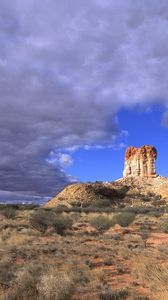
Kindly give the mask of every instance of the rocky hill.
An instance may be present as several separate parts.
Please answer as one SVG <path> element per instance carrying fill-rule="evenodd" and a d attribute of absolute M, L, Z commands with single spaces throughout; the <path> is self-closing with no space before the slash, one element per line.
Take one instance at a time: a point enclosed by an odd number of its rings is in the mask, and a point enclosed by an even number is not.
<path fill-rule="evenodd" d="M 132 177 L 122 178 L 113 182 L 106 183 L 102 182 L 88 183 L 81 183 L 75 184 L 68 186 L 61 192 L 50 200 L 45 206 L 46 207 L 64 206 L 69 207 L 116 207 L 120 206 L 124 207 L 129 206 L 162 206 L 167 204 L 168 200 L 168 178 L 158 176 L 154 178 Z"/>
<path fill-rule="evenodd" d="M 119 183 L 111 182 L 113 183 L 96 182 L 94 183 L 79 183 L 68 186 L 61 192 L 49 201 L 45 206 L 48 207 L 56 206 L 60 205 L 64 205 L 68 207 L 74 206 L 79 207 L 87 207 L 92 205 L 95 206 L 99 204 L 101 207 L 101 201 L 103 207 L 103 202 L 108 204 L 107 201 L 109 201 L 109 205 L 116 203 L 118 201 L 119 195 L 122 199 L 124 193 L 125 196 L 125 191 L 123 190 L 123 186 Z"/>
<path fill-rule="evenodd" d="M 124 171 L 123 173 L 124 177 L 115 181 L 111 182 L 80 183 L 74 184 L 66 187 L 62 192 L 57 195 L 46 204 L 45 207 L 65 206 L 68 207 L 95 207 L 99 208 L 137 206 L 162 206 L 167 204 L 168 200 L 168 178 L 163 177 L 156 174 L 155 161 L 157 157 L 157 151 L 155 147 L 147 145 L 138 148 L 132 146 L 126 149 L 125 158 Z"/>

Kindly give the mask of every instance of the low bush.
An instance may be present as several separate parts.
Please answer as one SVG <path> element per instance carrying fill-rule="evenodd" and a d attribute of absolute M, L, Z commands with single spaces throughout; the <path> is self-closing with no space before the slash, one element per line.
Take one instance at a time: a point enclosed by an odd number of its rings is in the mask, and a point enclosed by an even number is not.
<path fill-rule="evenodd" d="M 16 210 L 31 210 L 35 209 L 39 207 L 39 205 L 31 204 L 0 204 L 0 210 L 6 209 L 13 208 Z"/>
<path fill-rule="evenodd" d="M 31 215 L 29 219 L 30 226 L 37 230 L 43 233 L 46 231 L 49 226 L 51 226 L 54 221 L 55 215 L 54 217 L 54 213 L 50 211 L 46 211 L 42 209 L 37 209 L 39 210 L 34 211 Z"/>
<path fill-rule="evenodd" d="M 101 293 L 100 296 L 100 300 L 122 300 L 127 299 L 128 295 L 128 291 L 126 289 L 122 289 L 120 290 L 114 291 L 110 289 L 109 289 L 106 291 Z"/>
<path fill-rule="evenodd" d="M 118 196 L 117 190 L 113 188 L 107 186 L 101 185 L 103 184 L 96 183 L 94 186 L 94 193 L 95 193 L 97 197 L 103 198 L 107 198 L 112 200 L 116 197 Z"/>
<path fill-rule="evenodd" d="M 111 220 L 108 217 L 104 216 L 97 216 L 90 220 L 90 224 L 99 231 L 104 231 L 108 229 L 112 226 Z"/>
<path fill-rule="evenodd" d="M 144 243 L 144 246 L 146 249 L 147 245 L 147 241 L 149 237 L 149 230 L 147 226 L 143 225 L 141 226 L 140 227 L 140 234 L 142 239 Z"/>
<path fill-rule="evenodd" d="M 71 219 L 72 217 L 73 222 L 78 222 L 78 221 L 81 217 L 80 213 L 74 212 L 73 211 L 70 215 Z"/>
<path fill-rule="evenodd" d="M 128 193 L 129 187 L 128 186 L 124 186 L 121 188 L 117 189 L 117 194 L 118 198 L 122 199 L 126 197 L 127 191 Z"/>
<path fill-rule="evenodd" d="M 124 212 L 119 214 L 118 214 L 113 217 L 111 221 L 111 222 L 113 225 L 118 224 L 123 227 L 127 227 L 129 225 L 133 222 L 135 218 L 135 214 L 131 213 L 128 213 Z"/>
<path fill-rule="evenodd" d="M 157 200 L 154 199 L 151 203 L 152 205 L 156 207 L 164 206 L 168 203 L 167 202 L 165 199 Z"/>
<path fill-rule="evenodd" d="M 147 195 L 141 195 L 141 200 L 145 202 L 150 202 L 152 200 L 151 196 Z"/>
<path fill-rule="evenodd" d="M 152 217 L 156 217 L 157 218 L 162 217 L 160 216 L 164 213 L 157 211 L 150 211 L 149 213 L 148 211 L 148 216 Z"/>
<path fill-rule="evenodd" d="M 14 274 L 14 272 L 12 266 L 12 262 L 10 258 L 6 257 L 2 259 L 1 258 L 0 265 L 0 283 L 3 284 L 1 283 L 5 284 L 9 284 L 10 280 L 13 278 Z"/>
<path fill-rule="evenodd" d="M 81 207 L 81 202 L 77 200 L 73 200 L 75 201 L 71 202 L 72 207 Z"/>
<path fill-rule="evenodd" d="M 67 216 L 57 216 L 54 221 L 53 224 L 54 229 L 55 229 L 58 234 L 63 235 L 66 229 L 71 229 L 73 224 L 73 219 L 71 217 Z"/>
<path fill-rule="evenodd" d="M 109 258 L 108 258 L 104 260 L 104 265 L 106 266 L 110 266 L 114 264 L 113 260 Z"/>
<path fill-rule="evenodd" d="M 105 198 L 106 199 L 96 199 L 92 204 L 90 207 L 99 208 L 110 207 L 111 205 L 111 201 L 110 200 Z"/>
<path fill-rule="evenodd" d="M 160 226 L 160 228 L 164 233 L 168 233 L 168 219 L 167 219 L 164 221 L 163 222 Z"/>
<path fill-rule="evenodd" d="M 1 214 L 7 218 L 8 219 L 14 219 L 16 216 L 16 211 L 17 213 L 16 208 L 12 207 L 7 207 L 5 208 L 4 208 L 0 210 L 0 214 Z"/>
<path fill-rule="evenodd" d="M 149 208 L 140 206 L 136 207 L 130 207 L 126 206 L 128 207 L 124 208 L 124 212 L 138 214 L 145 214 L 149 212 L 151 210 Z"/>

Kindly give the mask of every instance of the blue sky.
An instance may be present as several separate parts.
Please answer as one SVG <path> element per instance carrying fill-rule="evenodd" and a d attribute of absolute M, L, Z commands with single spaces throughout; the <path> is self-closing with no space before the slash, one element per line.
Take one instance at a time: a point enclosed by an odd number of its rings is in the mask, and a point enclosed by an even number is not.
<path fill-rule="evenodd" d="M 163 107 L 155 105 L 149 109 L 149 108 L 144 112 L 142 109 L 138 108 L 130 110 L 121 110 L 118 114 L 118 124 L 121 131 L 124 130 L 128 132 L 128 135 L 116 138 L 116 140 L 113 144 L 114 148 L 85 150 L 83 149 L 77 151 L 72 155 L 74 162 L 68 169 L 71 175 L 75 176 L 82 181 L 93 181 L 98 180 L 107 181 L 111 181 L 116 179 L 122 177 L 124 162 L 125 147 L 133 145 L 134 146 L 139 147 L 146 144 L 152 145 L 156 147 L 158 151 L 158 155 L 156 163 L 157 167 L 157 173 L 163 176 L 168 176 L 168 154 L 167 156 L 168 142 L 167 136 L 168 134 L 168 130 L 162 123 Z M 123 147 L 119 148 L 121 143 L 123 143 Z"/>

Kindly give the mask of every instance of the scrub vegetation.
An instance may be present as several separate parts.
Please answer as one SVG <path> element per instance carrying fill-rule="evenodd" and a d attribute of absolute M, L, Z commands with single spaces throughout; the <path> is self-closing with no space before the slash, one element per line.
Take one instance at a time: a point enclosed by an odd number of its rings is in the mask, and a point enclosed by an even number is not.
<path fill-rule="evenodd" d="M 9 300 L 39 300 L 43 299 L 52 300 L 88 299 L 99 300 L 109 299 L 152 300 L 168 299 L 167 281 L 168 267 L 167 263 L 168 255 L 167 247 L 168 243 L 167 222 L 167 212 L 153 208 L 149 211 L 129 208 L 112 211 L 79 211 L 50 208 L 18 206 L 0 206 L 0 299 Z"/>

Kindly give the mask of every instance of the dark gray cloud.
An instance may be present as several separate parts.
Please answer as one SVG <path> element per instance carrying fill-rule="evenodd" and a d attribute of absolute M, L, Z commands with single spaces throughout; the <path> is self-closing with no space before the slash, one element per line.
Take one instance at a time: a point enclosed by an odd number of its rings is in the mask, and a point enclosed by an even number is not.
<path fill-rule="evenodd" d="M 0 190 L 11 191 L 28 195 L 51 195 L 72 179 L 64 172 L 58 164 L 53 165 L 46 161 L 52 151 L 60 153 L 60 149 L 77 146 L 110 143 L 118 133 L 116 118 L 117 111 L 123 107 L 131 107 L 135 105 L 149 105 L 157 102 L 167 106 L 168 102 L 168 90 L 167 86 L 168 78 L 168 2 L 163 0 L 159 1 L 151 0 L 146 1 L 132 0 L 43 0 L 1 0 L 0 5 L 0 147 Z"/>

